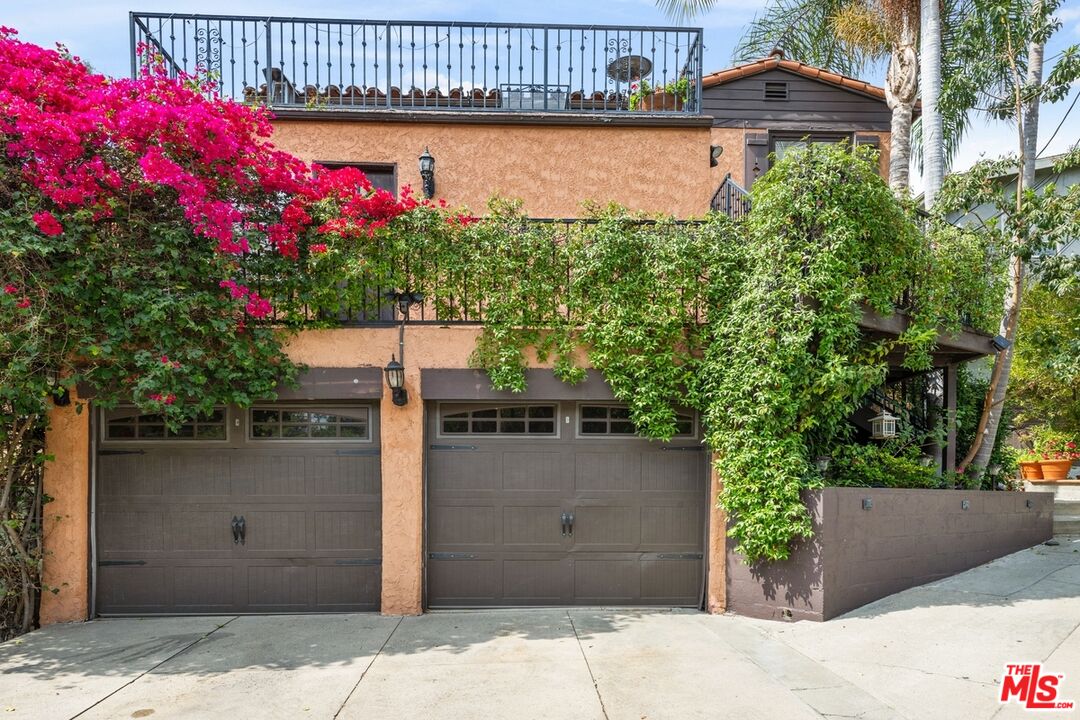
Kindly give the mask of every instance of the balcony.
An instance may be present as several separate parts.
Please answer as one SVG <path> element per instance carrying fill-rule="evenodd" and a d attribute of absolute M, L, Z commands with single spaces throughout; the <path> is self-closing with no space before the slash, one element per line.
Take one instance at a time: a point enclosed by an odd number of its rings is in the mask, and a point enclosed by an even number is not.
<path fill-rule="evenodd" d="M 283 109 L 388 110 L 511 113 L 627 113 L 634 112 L 696 114 L 700 112 L 702 33 L 698 28 L 344 20 L 147 13 L 130 13 L 131 70 L 136 75 L 145 59 L 138 50 L 143 45 L 162 57 L 170 74 L 205 72 L 218 77 L 221 96 Z M 634 93 L 646 83 L 650 89 L 679 85 L 678 93 L 641 97 Z"/>

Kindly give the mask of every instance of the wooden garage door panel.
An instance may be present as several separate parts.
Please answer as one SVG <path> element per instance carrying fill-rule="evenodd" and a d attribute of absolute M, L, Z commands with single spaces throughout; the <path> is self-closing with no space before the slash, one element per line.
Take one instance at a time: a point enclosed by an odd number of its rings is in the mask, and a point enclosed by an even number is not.
<path fill-rule="evenodd" d="M 372 441 L 280 443 L 246 440 L 246 414 L 234 409 L 232 416 L 244 419 L 226 443 L 108 443 L 99 458 L 97 524 L 98 556 L 97 611 L 102 614 L 334 611 L 377 610 L 380 596 L 381 488 L 377 435 L 373 430 Z M 243 544 L 233 542 L 232 519 L 243 516 L 247 534 Z"/>
<path fill-rule="evenodd" d="M 320 553 L 327 551 L 377 552 L 381 542 L 381 513 L 378 507 L 367 510 L 323 510 L 314 512 L 313 519 L 315 526 L 315 550 Z"/>
<path fill-rule="evenodd" d="M 575 453 L 575 489 L 582 492 L 635 492 L 641 490 L 641 453 L 625 452 L 625 444 L 622 453 L 617 447 L 604 451 L 582 451 Z"/>
<path fill-rule="evenodd" d="M 473 433 L 454 436 L 452 448 L 440 434 L 439 405 L 431 405 L 428 434 L 439 439 L 427 453 L 427 604 L 432 607 L 629 604 L 697 606 L 703 574 L 704 526 L 707 510 L 705 452 L 690 438 L 667 446 L 629 436 L 577 436 L 571 423 L 560 423 L 560 437 Z M 573 533 L 563 534 L 561 517 L 573 515 Z M 574 405 L 564 403 L 555 417 L 575 416 Z M 469 405 L 454 405 L 454 412 L 468 411 Z"/>
<path fill-rule="evenodd" d="M 561 493 L 566 485 L 566 472 L 564 468 L 565 456 L 560 451 L 505 451 L 502 456 L 503 467 L 502 490 L 512 492 L 534 492 Z"/>
<path fill-rule="evenodd" d="M 528 506 L 503 506 L 502 511 L 502 544 L 509 550 L 515 550 L 518 546 L 549 551 L 559 549 L 563 544 L 559 519 L 562 512 L 560 505 L 530 505 Z"/>
<path fill-rule="evenodd" d="M 164 548 L 164 513 L 159 510 L 126 508 L 100 512 L 97 517 L 100 528 L 99 536 L 104 553 L 146 553 L 161 552 Z"/>

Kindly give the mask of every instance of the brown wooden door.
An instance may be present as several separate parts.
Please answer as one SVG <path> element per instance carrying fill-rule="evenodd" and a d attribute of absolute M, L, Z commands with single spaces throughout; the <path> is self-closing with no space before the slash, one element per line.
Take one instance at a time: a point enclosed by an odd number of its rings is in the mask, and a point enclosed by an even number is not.
<path fill-rule="evenodd" d="M 143 438 L 115 418 L 125 419 L 122 411 L 103 417 L 97 477 L 97 612 L 103 614 L 333 612 L 377 609 L 380 595 L 381 524 L 381 485 L 375 408 L 285 408 L 287 422 L 279 420 L 274 432 L 292 436 L 253 438 L 248 411 L 222 412 L 226 421 L 218 439 L 190 437 L 154 438 L 154 424 L 144 421 L 152 435 Z M 281 410 L 266 408 L 264 417 Z M 326 418 L 339 420 L 333 428 Z"/>
<path fill-rule="evenodd" d="M 624 605 L 698 606 L 701 593 L 706 502 L 705 454 L 691 425 L 686 435 L 667 445 L 629 436 L 622 409 L 609 405 L 558 403 L 520 405 L 442 404 L 429 407 L 427 577 L 427 602 L 430 607 L 581 605 L 619 604 Z M 549 408 L 555 424 L 531 423 L 534 408 Z"/>

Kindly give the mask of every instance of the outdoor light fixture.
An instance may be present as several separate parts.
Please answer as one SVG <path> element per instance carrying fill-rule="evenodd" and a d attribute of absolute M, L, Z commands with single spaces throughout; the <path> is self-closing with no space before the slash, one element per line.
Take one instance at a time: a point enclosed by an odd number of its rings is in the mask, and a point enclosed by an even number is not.
<path fill-rule="evenodd" d="M 991 341 L 993 347 L 999 352 L 1007 350 L 1013 343 L 1001 335 L 996 335 Z"/>
<path fill-rule="evenodd" d="M 710 145 L 710 167 L 717 167 L 719 164 L 719 158 L 723 152 L 723 147 L 720 145 Z"/>
<path fill-rule="evenodd" d="M 392 359 L 385 368 L 387 384 L 392 392 L 392 400 L 395 405 L 404 406 L 408 401 L 407 391 L 404 387 L 404 367 L 392 354 Z"/>
<path fill-rule="evenodd" d="M 880 415 L 876 416 L 871 419 L 871 434 L 874 439 L 888 439 L 897 436 L 897 417 L 892 415 L 887 411 L 883 411 Z"/>
<path fill-rule="evenodd" d="M 423 183 L 423 191 L 427 199 L 433 198 L 435 193 L 435 180 L 434 176 L 435 166 L 435 159 L 426 146 L 424 151 L 419 157 L 419 167 L 420 173 Z"/>
<path fill-rule="evenodd" d="M 391 389 L 393 405 L 402 406 L 407 405 L 408 395 L 404 385 L 405 377 L 404 328 L 413 304 L 422 302 L 424 297 L 420 294 L 406 290 L 388 292 L 384 297 L 396 303 L 401 316 L 401 322 L 399 328 L 399 347 L 400 363 L 394 354 L 385 369 L 387 385 Z"/>
<path fill-rule="evenodd" d="M 52 395 L 52 400 L 54 405 L 60 407 L 68 406 L 70 403 L 70 393 L 67 387 L 60 388 L 61 376 L 59 370 L 48 370 L 45 378 Z"/>

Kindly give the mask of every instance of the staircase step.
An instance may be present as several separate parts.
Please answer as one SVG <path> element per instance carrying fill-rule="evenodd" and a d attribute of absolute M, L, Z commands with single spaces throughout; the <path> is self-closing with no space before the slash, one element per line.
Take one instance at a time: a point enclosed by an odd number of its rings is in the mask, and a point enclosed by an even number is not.
<path fill-rule="evenodd" d="M 1053 531 L 1055 535 L 1080 535 L 1080 516 L 1055 516 L 1053 524 Z"/>

